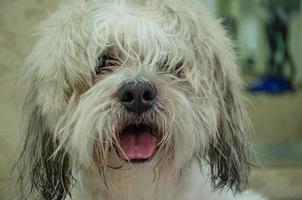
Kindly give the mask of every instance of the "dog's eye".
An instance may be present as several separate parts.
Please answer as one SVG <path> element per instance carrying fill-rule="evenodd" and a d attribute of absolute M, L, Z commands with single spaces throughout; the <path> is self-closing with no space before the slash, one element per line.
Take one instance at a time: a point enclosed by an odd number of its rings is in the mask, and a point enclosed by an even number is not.
<path fill-rule="evenodd" d="M 96 73 L 97 75 L 109 73 L 113 72 L 114 68 L 117 68 L 115 67 L 119 66 L 119 59 L 109 51 L 107 52 L 106 52 L 101 56 L 99 57 L 98 62 L 99 63 L 97 67 L 96 68 Z"/>
<path fill-rule="evenodd" d="M 160 65 L 160 69 L 164 71 L 166 71 L 173 74 L 174 75 L 178 77 L 182 77 L 183 76 L 183 72 L 184 64 L 182 61 L 179 62 L 175 65 L 171 66 L 168 60 L 166 61 L 161 63 Z"/>
<path fill-rule="evenodd" d="M 184 69 L 183 71 L 184 67 L 184 63 L 183 62 L 179 62 L 175 67 L 174 70 L 174 74 L 178 77 L 182 77 L 184 74 Z"/>

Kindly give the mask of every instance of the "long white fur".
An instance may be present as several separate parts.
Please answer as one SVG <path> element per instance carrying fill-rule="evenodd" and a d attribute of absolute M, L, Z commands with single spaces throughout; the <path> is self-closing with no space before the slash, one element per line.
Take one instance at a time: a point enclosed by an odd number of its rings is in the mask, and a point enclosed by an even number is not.
<path fill-rule="evenodd" d="M 246 114 L 242 104 L 240 91 L 241 83 L 232 46 L 219 22 L 211 18 L 198 0 L 86 0 L 70 0 L 63 3 L 57 11 L 41 24 L 39 31 L 41 38 L 27 62 L 25 69 L 25 78 L 30 88 L 29 95 L 31 100 L 28 113 L 35 107 L 41 108 L 41 115 L 45 116 L 46 124 L 53 134 L 54 140 L 58 140 L 58 147 L 53 153 L 53 157 L 63 149 L 71 157 L 71 167 L 77 183 L 71 191 L 71 200 L 95 200 L 99 199 L 114 200 L 170 200 L 174 199 L 241 200 L 260 200 L 265 199 L 252 192 L 246 192 L 235 197 L 231 191 L 215 191 L 211 188 L 210 171 L 205 167 L 201 170 L 200 165 L 208 166 L 205 161 L 210 144 L 219 145 L 218 126 L 222 117 L 226 122 L 236 118 L 240 130 L 244 130 L 247 122 L 241 116 Z M 159 153 L 152 161 L 138 165 L 123 163 L 115 153 L 109 150 L 118 144 L 116 130 L 131 119 L 136 123 L 147 121 L 156 123 L 163 132 Z M 144 81 L 154 84 L 159 91 L 159 97 L 153 112 L 147 114 L 138 119 L 127 113 L 118 102 L 115 94 L 119 86 L 128 80 Z M 97 75 L 95 71 L 99 56 L 109 49 L 113 50 L 119 59 L 119 67 L 109 74 Z M 227 105 L 223 104 L 225 91 L 230 88 L 234 98 L 234 112 L 228 113 Z M 181 63 L 182 77 L 177 76 L 174 67 Z M 239 141 L 246 142 L 246 136 L 238 134 Z M 114 167 L 122 166 L 119 170 L 108 168 L 108 165 Z M 231 137 L 231 133 L 226 132 L 226 137 Z M 98 156 L 96 163 L 95 150 Z"/>

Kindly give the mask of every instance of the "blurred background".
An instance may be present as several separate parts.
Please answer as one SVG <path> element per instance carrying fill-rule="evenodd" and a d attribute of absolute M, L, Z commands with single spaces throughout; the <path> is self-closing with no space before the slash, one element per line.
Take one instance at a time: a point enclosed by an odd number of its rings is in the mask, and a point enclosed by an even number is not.
<path fill-rule="evenodd" d="M 221 19 L 235 43 L 243 78 L 246 84 L 245 93 L 248 98 L 248 108 L 255 131 L 252 140 L 257 156 L 262 165 L 252 171 L 250 186 L 274 200 L 302 200 L 302 5 L 301 0 L 203 0 L 212 14 Z M 18 85 L 18 79 L 23 62 L 35 43 L 35 39 L 32 35 L 34 26 L 43 19 L 59 5 L 60 0 L 0 0 L 0 132 L 0 200 L 14 200 L 13 182 L 9 181 L 9 174 L 17 155 L 17 145 L 19 141 L 20 123 L 20 113 L 23 97 L 23 92 Z"/>

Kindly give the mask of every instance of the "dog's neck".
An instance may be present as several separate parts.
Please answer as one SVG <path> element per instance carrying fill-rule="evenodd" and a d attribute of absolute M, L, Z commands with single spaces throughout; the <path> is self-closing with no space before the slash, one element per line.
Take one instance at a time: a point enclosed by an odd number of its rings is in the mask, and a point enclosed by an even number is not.
<path fill-rule="evenodd" d="M 188 177 L 182 176 L 180 171 L 174 173 L 168 166 L 160 168 L 154 168 L 155 162 L 151 162 L 142 164 L 133 165 L 132 167 L 126 166 L 119 169 L 108 169 L 106 172 L 106 178 L 102 177 L 99 173 L 89 170 L 78 175 L 79 179 L 77 185 L 75 185 L 72 191 L 72 197 L 77 199 L 98 200 L 159 200 L 163 199 L 170 200 L 179 199 L 181 195 L 185 193 L 184 190 L 186 189 L 185 185 L 187 185 Z"/>

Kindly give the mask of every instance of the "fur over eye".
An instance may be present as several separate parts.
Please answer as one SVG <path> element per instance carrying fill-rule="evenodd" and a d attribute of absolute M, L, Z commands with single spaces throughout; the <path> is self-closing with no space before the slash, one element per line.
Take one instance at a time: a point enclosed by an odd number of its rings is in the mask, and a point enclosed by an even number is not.
<path fill-rule="evenodd" d="M 172 64 L 168 61 L 170 60 L 165 60 L 165 61 L 159 64 L 159 66 L 160 70 L 169 72 L 170 73 L 178 77 L 182 77 L 184 74 L 184 70 L 183 70 L 185 65 L 183 61 L 180 61 L 176 64 Z"/>
<path fill-rule="evenodd" d="M 102 55 L 100 56 L 98 60 L 98 64 L 96 68 L 96 75 L 99 75 L 113 72 L 114 68 L 115 68 L 120 65 L 120 63 L 118 57 L 114 55 L 111 51 L 107 51 Z"/>

